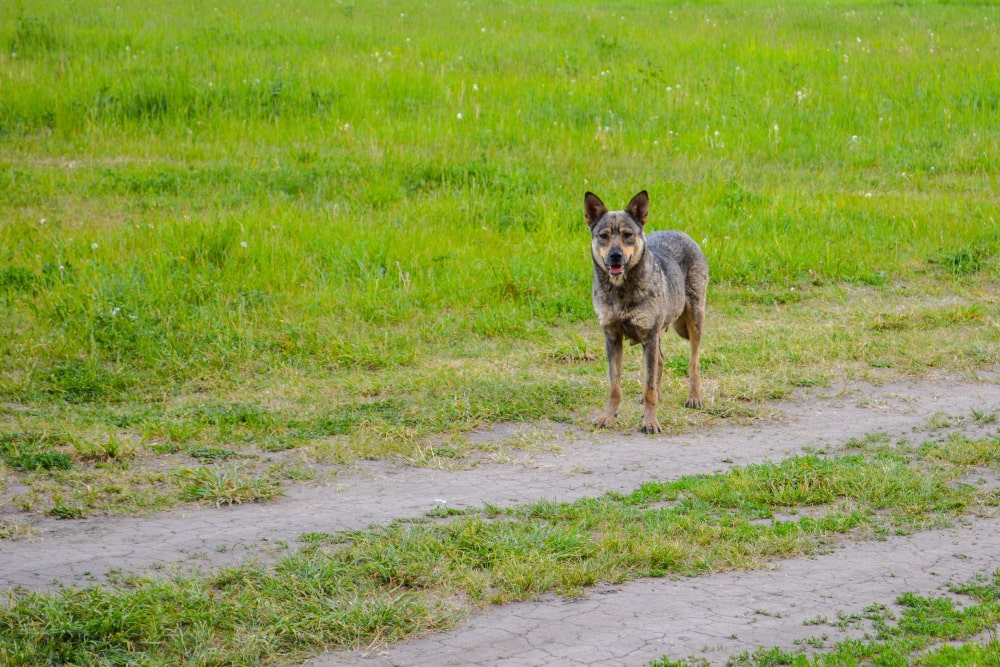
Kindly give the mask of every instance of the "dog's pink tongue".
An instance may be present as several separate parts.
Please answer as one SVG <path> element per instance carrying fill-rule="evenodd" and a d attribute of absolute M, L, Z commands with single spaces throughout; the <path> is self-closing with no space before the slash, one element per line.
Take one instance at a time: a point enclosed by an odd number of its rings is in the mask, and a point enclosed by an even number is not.
<path fill-rule="evenodd" d="M 613 275 L 621 275 L 623 272 L 623 266 L 614 266 L 614 265 L 609 267 L 609 272 Z"/>

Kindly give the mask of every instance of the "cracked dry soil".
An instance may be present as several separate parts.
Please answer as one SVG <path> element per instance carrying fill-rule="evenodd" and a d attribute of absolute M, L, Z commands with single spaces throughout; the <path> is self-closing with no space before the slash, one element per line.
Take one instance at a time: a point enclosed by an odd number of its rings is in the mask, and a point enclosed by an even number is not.
<path fill-rule="evenodd" d="M 997 423 L 978 424 L 971 415 L 1000 411 L 1000 378 L 990 373 L 973 382 L 947 378 L 876 386 L 855 384 L 835 389 L 810 389 L 773 406 L 780 416 L 748 426 L 728 426 L 657 437 L 611 432 L 592 432 L 559 425 L 532 426 L 552 446 L 513 453 L 510 461 L 450 471 L 410 467 L 392 462 L 365 462 L 338 476 L 336 485 L 291 488 L 283 498 L 269 504 L 170 512 L 147 518 L 102 517 L 75 521 L 39 520 L 29 538 L 0 542 L 0 578 L 4 587 L 43 591 L 60 584 L 82 586 L 102 582 L 111 571 L 150 573 L 191 568 L 206 569 L 267 556 L 307 532 L 337 532 L 424 514 L 442 503 L 455 508 L 526 503 L 541 499 L 566 501 L 611 491 L 630 491 L 647 481 L 672 479 L 796 455 L 806 450 L 835 449 L 850 439 L 877 433 L 921 443 L 959 431 L 971 437 L 996 436 Z M 643 665 L 664 655 L 676 659 L 692 656 L 720 665 L 735 655 L 761 646 L 793 649 L 794 641 L 827 634 L 827 646 L 864 628 L 806 625 L 804 621 L 857 613 L 874 602 L 891 606 L 901 592 L 944 595 L 946 584 L 1000 568 L 1000 517 L 966 519 L 949 528 L 869 542 L 849 542 L 825 556 L 777 561 L 765 570 L 731 572 L 684 579 L 643 579 L 621 585 L 596 587 L 580 600 L 549 596 L 478 613 L 451 631 L 372 650 L 329 654 L 308 661 L 309 667 L 409 665 Z M 505 440 L 516 436 L 521 428 L 504 426 L 469 438 Z"/>

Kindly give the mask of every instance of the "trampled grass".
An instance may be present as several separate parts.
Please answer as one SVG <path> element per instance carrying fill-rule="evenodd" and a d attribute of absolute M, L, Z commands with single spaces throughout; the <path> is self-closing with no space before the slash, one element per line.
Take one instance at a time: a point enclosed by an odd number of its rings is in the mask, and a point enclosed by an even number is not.
<path fill-rule="evenodd" d="M 986 5 L 879 3 L 604 4 L 468 2 L 440 8 L 412 2 L 178 3 L 136 6 L 58 1 L 0 7 L 0 396 L 0 424 L 9 436 L 73 458 L 74 474 L 116 462 L 81 454 L 117 442 L 132 453 L 126 464 L 136 478 L 191 448 L 223 447 L 262 457 L 285 450 L 333 461 L 412 454 L 422 437 L 502 421 L 589 420 L 606 392 L 602 342 L 589 302 L 590 263 L 580 205 L 587 188 L 619 204 L 643 187 L 652 193 L 651 228 L 682 228 L 703 244 L 711 266 L 708 328 L 703 359 L 709 402 L 702 413 L 682 410 L 683 343 L 670 339 L 661 420 L 670 429 L 753 415 L 759 401 L 841 377 L 869 379 L 934 372 L 969 372 L 996 365 L 1000 231 L 996 221 L 998 142 L 997 8 Z M 134 511 L 143 501 L 114 494 L 80 504 L 87 511 Z M 37 497 L 20 505 L 44 509 L 52 503 Z"/>

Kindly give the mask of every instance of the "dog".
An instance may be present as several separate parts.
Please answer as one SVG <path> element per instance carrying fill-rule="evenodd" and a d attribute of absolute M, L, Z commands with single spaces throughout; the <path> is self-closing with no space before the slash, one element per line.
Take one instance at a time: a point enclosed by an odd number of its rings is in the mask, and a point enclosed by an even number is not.
<path fill-rule="evenodd" d="M 698 408 L 702 405 L 699 352 L 704 323 L 709 274 L 707 261 L 699 245 L 687 235 L 678 231 L 655 231 L 646 236 L 644 229 L 649 209 L 648 193 L 644 190 L 634 196 L 623 211 L 609 211 L 597 195 L 586 191 L 584 204 L 585 218 L 591 232 L 591 251 L 594 267 L 592 298 L 594 308 L 604 332 L 610 379 L 610 395 L 604 412 L 593 421 L 599 427 L 610 427 L 616 419 L 622 395 L 623 338 L 643 347 L 642 433 L 662 433 L 656 412 L 664 366 L 659 336 L 672 324 L 676 332 L 690 343 L 687 407 Z"/>

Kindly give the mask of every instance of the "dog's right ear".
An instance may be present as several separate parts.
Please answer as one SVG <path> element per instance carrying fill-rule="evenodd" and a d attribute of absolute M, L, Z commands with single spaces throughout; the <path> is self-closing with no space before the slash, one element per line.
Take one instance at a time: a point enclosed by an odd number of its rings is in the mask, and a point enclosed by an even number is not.
<path fill-rule="evenodd" d="M 585 195 L 585 216 L 588 226 L 592 227 L 608 210 L 604 204 L 598 196 L 588 191 Z"/>

